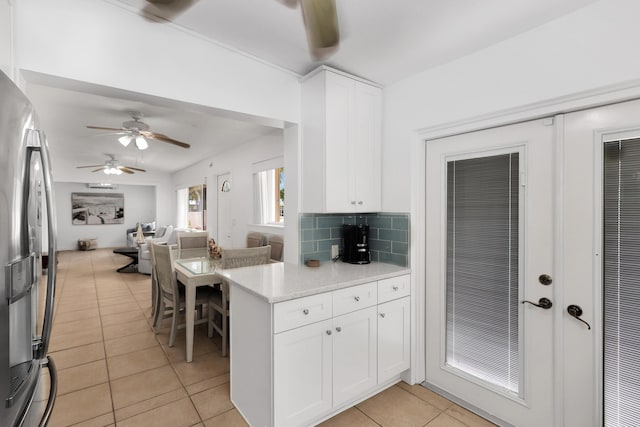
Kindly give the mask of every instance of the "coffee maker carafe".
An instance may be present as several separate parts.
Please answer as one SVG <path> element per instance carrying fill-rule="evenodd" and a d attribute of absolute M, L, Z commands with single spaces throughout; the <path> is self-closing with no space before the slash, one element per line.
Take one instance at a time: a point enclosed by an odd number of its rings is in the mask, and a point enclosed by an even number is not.
<path fill-rule="evenodd" d="M 369 225 L 348 225 L 346 224 L 342 226 L 343 252 L 343 261 L 348 263 L 357 264 L 366 264 L 370 263 L 369 238 Z"/>

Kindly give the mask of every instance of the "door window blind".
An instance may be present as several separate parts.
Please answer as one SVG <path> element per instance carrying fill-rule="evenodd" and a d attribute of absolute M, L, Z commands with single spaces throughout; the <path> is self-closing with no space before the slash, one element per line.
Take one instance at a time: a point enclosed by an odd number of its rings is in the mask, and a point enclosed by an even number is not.
<path fill-rule="evenodd" d="M 519 153 L 452 161 L 447 163 L 447 263 L 446 296 L 446 363 L 450 366 L 514 393 L 520 394 L 519 383 L 520 364 L 519 359 L 518 300 L 519 268 Z"/>
<path fill-rule="evenodd" d="M 640 418 L 640 312 L 640 230 L 640 138 L 630 140 L 607 142 L 604 147 L 604 160 L 603 217 L 604 221 L 603 296 L 604 328 L 603 332 L 604 348 L 604 425 L 610 427 L 638 425 Z"/>

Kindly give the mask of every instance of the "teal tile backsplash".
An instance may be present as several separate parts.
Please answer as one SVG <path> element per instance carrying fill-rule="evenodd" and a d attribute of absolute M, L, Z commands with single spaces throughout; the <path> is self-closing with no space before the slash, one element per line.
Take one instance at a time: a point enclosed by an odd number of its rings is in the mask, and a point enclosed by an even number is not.
<path fill-rule="evenodd" d="M 341 224 L 362 224 L 369 225 L 369 237 L 371 256 L 371 260 L 403 266 L 409 266 L 409 213 L 368 213 L 366 214 L 300 214 L 299 222 L 300 232 L 300 257 L 302 264 L 310 259 L 316 259 L 322 261 L 329 261 L 331 257 L 331 245 L 339 245 L 342 254 Z"/>

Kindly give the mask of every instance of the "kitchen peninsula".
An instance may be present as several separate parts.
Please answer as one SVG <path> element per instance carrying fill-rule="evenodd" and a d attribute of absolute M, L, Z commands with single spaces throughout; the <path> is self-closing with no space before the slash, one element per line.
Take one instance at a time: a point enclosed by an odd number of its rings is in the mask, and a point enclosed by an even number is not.
<path fill-rule="evenodd" d="M 398 382 L 410 365 L 410 269 L 383 263 L 356 265 L 329 262 L 315 268 L 289 263 L 279 263 L 219 271 L 230 283 L 231 367 L 231 401 L 251 426 L 294 426 L 315 424 Z"/>

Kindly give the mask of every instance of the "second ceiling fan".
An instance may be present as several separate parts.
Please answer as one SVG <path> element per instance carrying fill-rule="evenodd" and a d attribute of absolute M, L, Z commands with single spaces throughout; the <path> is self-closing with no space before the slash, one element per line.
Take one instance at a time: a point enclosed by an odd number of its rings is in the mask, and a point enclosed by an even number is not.
<path fill-rule="evenodd" d="M 133 174 L 137 171 L 138 172 L 146 172 L 146 170 L 139 168 L 130 166 L 120 165 L 118 161 L 113 154 L 107 154 L 109 160 L 105 161 L 104 165 L 89 165 L 77 166 L 77 168 L 98 168 L 90 172 L 95 172 L 102 171 L 108 175 L 121 175 L 123 172 L 129 174 Z"/>
<path fill-rule="evenodd" d="M 132 120 L 123 122 L 121 128 L 105 127 L 101 126 L 89 125 L 85 126 L 90 129 L 113 131 L 114 135 L 122 135 L 118 140 L 124 147 L 128 146 L 131 142 L 135 142 L 136 147 L 140 150 L 144 150 L 148 148 L 148 143 L 147 139 L 157 140 L 178 146 L 186 149 L 190 148 L 190 144 L 170 138 L 166 135 L 150 131 L 149 125 L 141 121 L 144 116 L 139 112 L 130 112 Z"/>

